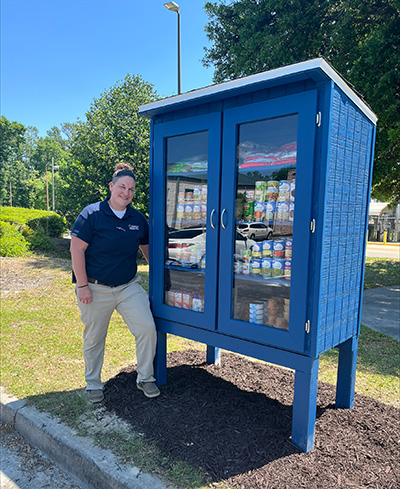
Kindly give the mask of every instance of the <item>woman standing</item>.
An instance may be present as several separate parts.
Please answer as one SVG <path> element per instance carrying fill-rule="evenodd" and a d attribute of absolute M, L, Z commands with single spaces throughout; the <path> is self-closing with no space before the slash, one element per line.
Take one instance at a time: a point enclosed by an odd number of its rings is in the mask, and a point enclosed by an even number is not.
<path fill-rule="evenodd" d="M 131 166 L 125 163 L 118 163 L 109 186 L 111 195 L 108 199 L 87 206 L 78 217 L 72 229 L 71 246 L 72 266 L 76 281 L 76 293 L 84 328 L 83 332 L 86 388 L 88 397 L 91 402 L 101 402 L 103 398 L 103 385 L 101 381 L 101 373 L 104 357 L 105 342 L 110 319 L 114 310 L 118 311 L 127 325 L 131 333 L 135 336 L 137 364 L 137 386 L 148 398 L 157 397 L 160 393 L 155 381 L 153 366 L 156 344 L 156 330 L 147 294 L 140 285 L 137 270 L 137 254 L 139 247 L 148 262 L 149 256 L 148 224 L 144 216 L 130 205 L 135 191 L 135 177 Z"/>

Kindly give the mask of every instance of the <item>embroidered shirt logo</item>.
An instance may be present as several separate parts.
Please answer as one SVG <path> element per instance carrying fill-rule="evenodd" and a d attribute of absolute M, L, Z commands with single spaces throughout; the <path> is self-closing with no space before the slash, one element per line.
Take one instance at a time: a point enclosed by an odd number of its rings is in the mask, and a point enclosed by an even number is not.
<path fill-rule="evenodd" d="M 129 224 L 129 229 L 133 231 L 134 230 L 139 230 L 139 226 L 137 225 Z"/>

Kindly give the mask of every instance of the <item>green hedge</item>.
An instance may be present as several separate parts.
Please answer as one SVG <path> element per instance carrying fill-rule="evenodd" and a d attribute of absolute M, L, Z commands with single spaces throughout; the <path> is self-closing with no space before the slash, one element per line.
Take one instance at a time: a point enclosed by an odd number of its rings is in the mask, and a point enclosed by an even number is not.
<path fill-rule="evenodd" d="M 29 254 L 29 250 L 44 251 L 55 251 L 56 247 L 51 238 L 61 237 L 66 229 L 66 222 L 65 218 L 53 212 L 13 207 L 0 207 L 0 256 L 23 256 Z"/>
<path fill-rule="evenodd" d="M 15 207 L 0 207 L 0 221 L 8 222 L 18 226 L 22 232 L 26 226 L 35 231 L 41 230 L 47 235 L 51 237 L 61 237 L 66 230 L 66 222 L 65 218 L 53 212 Z"/>
<path fill-rule="evenodd" d="M 18 256 L 24 256 L 29 254 L 29 244 L 24 237 L 18 230 L 16 227 L 9 223 L 0 221 L 0 256 L 5 256 L 9 257 Z"/>

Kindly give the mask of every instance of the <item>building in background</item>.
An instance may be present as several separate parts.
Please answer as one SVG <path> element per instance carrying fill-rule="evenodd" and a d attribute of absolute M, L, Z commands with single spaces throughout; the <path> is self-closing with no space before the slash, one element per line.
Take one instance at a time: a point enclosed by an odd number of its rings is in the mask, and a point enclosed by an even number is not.
<path fill-rule="evenodd" d="M 400 205 L 394 206 L 389 203 L 383 203 L 371 200 L 369 208 L 368 239 L 368 241 L 374 241 L 379 242 L 383 241 L 384 232 L 387 231 L 387 242 L 400 242 Z"/>

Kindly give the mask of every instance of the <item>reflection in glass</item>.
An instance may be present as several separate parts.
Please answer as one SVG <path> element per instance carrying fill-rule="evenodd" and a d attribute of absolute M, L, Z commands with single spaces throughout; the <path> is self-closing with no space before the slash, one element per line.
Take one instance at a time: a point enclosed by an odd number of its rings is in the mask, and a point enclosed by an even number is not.
<path fill-rule="evenodd" d="M 237 151 L 237 183 L 235 216 L 237 229 L 244 235 L 255 241 L 250 248 L 233 257 L 234 276 L 233 293 L 233 318 L 253 323 L 281 329 L 289 329 L 290 285 L 293 238 L 293 225 L 295 202 L 295 187 L 297 152 L 297 131 L 298 115 L 294 114 L 288 116 L 246 123 L 239 126 L 239 139 Z"/>
<path fill-rule="evenodd" d="M 204 282 L 206 266 L 206 229 L 207 207 L 208 135 L 206 131 L 167 138 L 166 146 L 167 183 L 166 204 L 166 224 L 167 234 L 166 239 L 167 245 L 165 267 L 165 303 L 172 306 L 200 312 L 204 311 Z"/>

